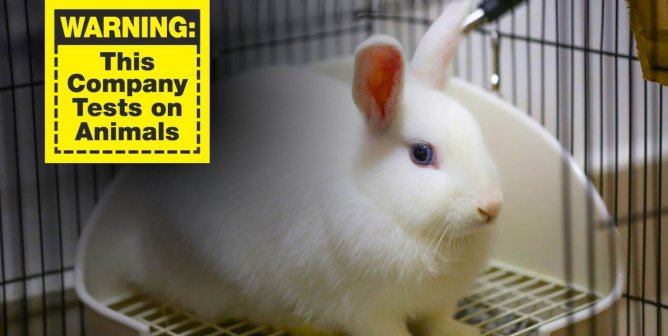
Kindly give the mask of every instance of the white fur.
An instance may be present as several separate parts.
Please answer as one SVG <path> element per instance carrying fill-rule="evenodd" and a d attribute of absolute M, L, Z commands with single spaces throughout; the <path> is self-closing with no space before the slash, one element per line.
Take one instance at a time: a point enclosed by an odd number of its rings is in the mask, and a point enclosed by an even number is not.
<path fill-rule="evenodd" d="M 461 38 L 460 30 L 465 17 L 472 9 L 473 0 L 457 0 L 448 4 L 441 15 L 431 26 L 422 38 L 415 52 L 412 62 L 416 70 L 423 78 L 426 81 L 438 88 L 443 88 L 447 79 L 448 67 L 455 55 L 456 48 Z"/>
<path fill-rule="evenodd" d="M 399 41 L 392 37 L 384 35 L 375 35 L 370 37 L 355 48 L 355 54 L 359 53 L 362 50 L 368 47 L 379 45 L 389 45 L 394 47 L 400 50 L 403 49 Z"/>
<path fill-rule="evenodd" d="M 401 101 L 392 122 L 382 134 L 369 134 L 353 103 L 349 87 L 300 69 L 276 68 L 250 72 L 213 89 L 221 109 L 212 111 L 212 165 L 173 165 L 133 167 L 134 184 L 122 186 L 119 197 L 141 203 L 147 216 L 131 219 L 143 227 L 136 245 L 139 262 L 128 269 L 130 281 L 145 291 L 210 318 L 226 316 L 282 325 L 309 323 L 325 329 L 342 330 L 353 336 L 408 336 L 406 321 L 412 320 L 422 327 L 426 335 L 476 335 L 477 331 L 451 319 L 458 299 L 465 295 L 474 277 L 484 268 L 490 251 L 493 226 L 483 224 L 477 209 L 483 193 L 494 192 L 500 203 L 501 194 L 497 171 L 487 151 L 476 122 L 461 104 L 407 72 Z M 409 159 L 409 143 L 416 140 L 430 142 L 436 150 L 440 167 L 418 167 Z"/>

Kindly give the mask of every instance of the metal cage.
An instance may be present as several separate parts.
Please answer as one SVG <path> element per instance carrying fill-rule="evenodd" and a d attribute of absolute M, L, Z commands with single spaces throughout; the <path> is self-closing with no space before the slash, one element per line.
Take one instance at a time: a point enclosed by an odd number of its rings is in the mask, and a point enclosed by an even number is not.
<path fill-rule="evenodd" d="M 664 159 L 664 106 L 664 87 L 643 79 L 634 39 L 630 31 L 625 0 L 526 0 L 506 16 L 471 33 L 461 44 L 454 66 L 454 75 L 488 89 L 494 67 L 493 40 L 497 35 L 500 48 L 500 96 L 520 108 L 551 132 L 583 169 L 604 199 L 622 235 L 626 273 L 626 285 L 615 324 L 616 335 L 668 335 L 664 320 L 668 318 L 667 277 L 662 274 L 668 255 L 662 240 L 662 229 L 668 209 Z M 111 165 L 45 165 L 43 151 L 44 5 L 40 0 L 2 0 L 0 11 L 0 269 L 1 335 L 85 335 L 83 309 L 72 290 L 75 249 L 83 224 L 119 167 Z M 423 33 L 443 7 L 443 1 L 419 0 L 220 0 L 211 2 L 212 82 L 258 66 L 278 63 L 301 64 L 350 53 L 368 36 L 379 31 L 397 37 L 411 53 Z M 587 257 L 569 254 L 566 243 L 563 250 L 568 260 Z M 564 236 L 572 234 L 564 223 Z"/>

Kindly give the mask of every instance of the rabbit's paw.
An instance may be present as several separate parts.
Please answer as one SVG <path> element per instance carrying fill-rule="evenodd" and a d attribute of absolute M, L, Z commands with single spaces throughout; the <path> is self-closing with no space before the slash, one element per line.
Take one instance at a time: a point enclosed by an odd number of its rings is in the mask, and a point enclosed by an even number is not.
<path fill-rule="evenodd" d="M 428 326 L 427 336 L 480 336 L 480 332 L 477 327 L 471 326 L 453 319 L 448 319 L 439 321 Z"/>

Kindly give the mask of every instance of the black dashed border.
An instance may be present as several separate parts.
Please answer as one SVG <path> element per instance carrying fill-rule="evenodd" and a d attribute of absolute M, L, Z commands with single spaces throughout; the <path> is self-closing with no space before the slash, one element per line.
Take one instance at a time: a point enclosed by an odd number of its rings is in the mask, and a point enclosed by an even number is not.
<path fill-rule="evenodd" d="M 54 53 L 54 150 L 57 155 L 59 153 L 58 146 L 58 107 L 57 103 L 58 91 L 58 55 L 57 50 Z"/>
<path fill-rule="evenodd" d="M 201 150 L 201 62 L 200 46 L 198 42 L 197 46 L 196 69 L 196 142 L 196 146 L 194 150 L 183 149 L 181 150 L 122 150 L 118 149 L 114 150 L 63 150 L 58 147 L 58 119 L 59 115 L 58 106 L 58 56 L 57 49 L 54 53 L 54 154 L 140 154 L 200 154 Z"/>

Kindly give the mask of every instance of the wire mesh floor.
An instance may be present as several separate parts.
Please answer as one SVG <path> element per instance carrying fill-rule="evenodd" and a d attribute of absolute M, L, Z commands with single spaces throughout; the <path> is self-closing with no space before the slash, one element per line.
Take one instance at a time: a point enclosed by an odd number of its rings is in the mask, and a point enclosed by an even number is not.
<path fill-rule="evenodd" d="M 564 316 L 568 313 L 586 309 L 598 301 L 601 297 L 582 290 L 566 287 L 561 284 L 541 278 L 493 265 L 487 272 L 477 279 L 474 289 L 468 297 L 460 301 L 458 310 L 455 316 L 460 321 L 480 327 L 483 336 L 537 335 L 539 327 Z"/>
<path fill-rule="evenodd" d="M 539 327 L 549 322 L 564 316 L 570 311 L 578 311 L 589 307 L 601 298 L 581 290 L 566 287 L 558 283 L 505 268 L 496 264 L 478 278 L 470 295 L 459 302 L 459 307 L 455 316 L 458 320 L 480 327 L 483 336 L 537 335 Z M 140 295 L 131 295 L 107 304 L 110 308 L 148 325 L 152 336 L 288 336 L 289 332 L 265 326 L 257 326 L 245 321 L 229 320 L 218 322 L 210 322 L 200 319 L 181 309 L 161 305 L 147 297 Z"/>

